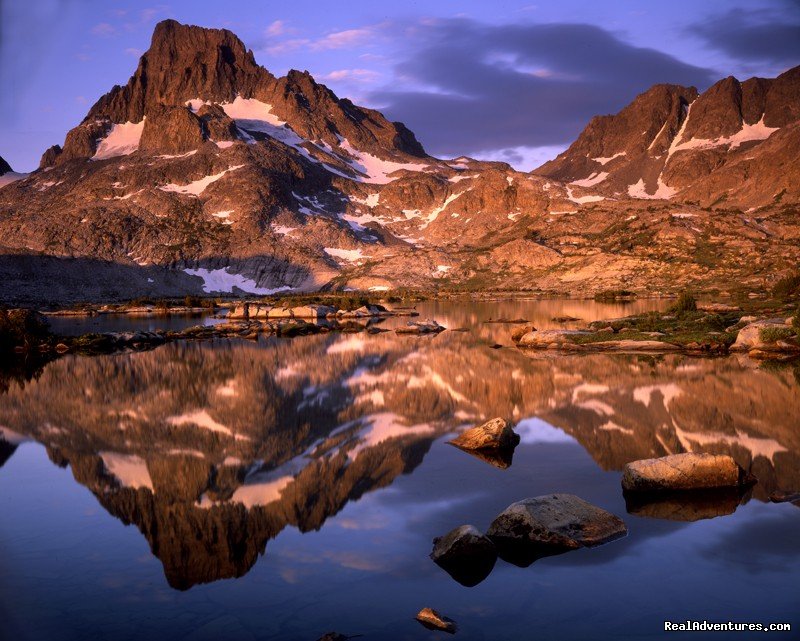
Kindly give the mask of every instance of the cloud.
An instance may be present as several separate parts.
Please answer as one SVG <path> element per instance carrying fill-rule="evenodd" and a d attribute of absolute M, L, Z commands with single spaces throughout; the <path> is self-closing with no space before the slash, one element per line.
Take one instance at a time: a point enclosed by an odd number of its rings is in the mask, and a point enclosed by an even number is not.
<path fill-rule="evenodd" d="M 265 30 L 265 35 L 269 37 L 275 37 L 289 33 L 293 32 L 294 30 L 288 28 L 286 24 L 283 20 L 274 20 Z"/>
<path fill-rule="evenodd" d="M 99 23 L 92 27 L 91 32 L 94 36 L 95 35 L 102 37 L 112 37 L 116 35 L 118 31 L 116 27 L 109 23 L 103 22 L 104 23 Z"/>
<path fill-rule="evenodd" d="M 286 40 L 272 44 L 262 45 L 260 47 L 256 47 L 257 50 L 262 50 L 273 56 L 284 55 L 306 46 L 312 41 L 308 39 L 299 38 Z"/>
<path fill-rule="evenodd" d="M 567 148 L 567 144 L 562 145 L 530 147 L 532 146 L 519 146 L 485 152 L 481 153 L 481 159 L 485 160 L 505 162 L 522 171 L 530 171 L 553 159 Z"/>
<path fill-rule="evenodd" d="M 633 46 L 598 26 L 562 23 L 497 25 L 482 24 L 468 19 L 446 19 L 421 22 L 404 31 L 414 39 L 411 55 L 394 69 L 407 89 L 386 88 L 370 94 L 370 102 L 383 110 L 391 119 L 404 121 L 418 136 L 430 152 L 447 156 L 505 154 L 510 158 L 524 157 L 520 149 L 563 146 L 572 141 L 594 115 L 616 112 L 651 85 L 664 82 L 707 87 L 719 76 L 717 72 L 688 64 L 657 50 Z"/>
<path fill-rule="evenodd" d="M 311 43 L 311 49 L 317 51 L 323 50 L 352 48 L 373 42 L 385 24 L 372 25 L 359 28 L 340 31 L 331 33 Z"/>
<path fill-rule="evenodd" d="M 800 5 L 796 2 L 787 2 L 782 10 L 771 8 L 753 10 L 733 9 L 721 16 L 690 25 L 688 31 L 702 39 L 708 46 L 721 52 L 734 59 L 749 62 L 768 62 L 780 65 L 793 66 L 800 63 Z"/>
<path fill-rule="evenodd" d="M 123 51 L 128 55 L 133 56 L 138 58 L 139 57 L 144 53 L 141 49 L 130 47 L 132 48 L 127 48 Z"/>
<path fill-rule="evenodd" d="M 357 69 L 343 69 L 333 71 L 320 77 L 322 81 L 338 82 L 347 81 L 357 83 L 372 83 L 381 75 L 377 72 L 372 70 L 356 68 Z"/>

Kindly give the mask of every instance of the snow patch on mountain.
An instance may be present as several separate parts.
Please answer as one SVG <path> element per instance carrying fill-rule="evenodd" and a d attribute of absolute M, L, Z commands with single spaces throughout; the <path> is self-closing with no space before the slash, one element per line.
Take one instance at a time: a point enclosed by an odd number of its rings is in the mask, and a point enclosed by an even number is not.
<path fill-rule="evenodd" d="M 331 256 L 350 262 L 354 262 L 368 257 L 370 256 L 363 256 L 361 248 L 353 249 L 347 249 L 331 248 L 325 247 L 324 251 Z"/>
<path fill-rule="evenodd" d="M 646 190 L 643 177 L 636 183 L 628 187 L 628 195 L 634 198 L 641 199 L 669 199 L 674 196 L 677 190 L 669 186 L 664 183 L 661 176 L 659 174 L 656 191 L 650 195 Z"/>
<path fill-rule="evenodd" d="M 4 174 L 0 176 L 0 188 L 15 181 L 20 180 L 26 178 L 31 174 L 25 173 L 21 173 L 12 171 Z"/>
<path fill-rule="evenodd" d="M 230 273 L 227 268 L 210 270 L 205 268 L 187 269 L 182 270 L 188 275 L 201 277 L 204 282 L 203 291 L 207 293 L 233 293 L 235 288 L 251 294 L 270 295 L 280 292 L 295 289 L 289 286 L 282 286 L 275 288 L 259 287 L 253 280 L 249 279 L 238 273 Z"/>
<path fill-rule="evenodd" d="M 609 157 L 602 157 L 592 158 L 592 160 L 601 164 L 601 165 L 605 165 L 609 162 L 619 157 L 627 155 L 627 151 L 621 151 L 623 152 L 618 152 L 613 155 Z"/>
<path fill-rule="evenodd" d="M 584 179 L 570 182 L 571 186 L 572 185 L 583 187 L 590 187 L 600 183 L 604 181 L 608 177 L 609 173 L 607 172 L 600 172 L 602 173 L 595 172 L 588 177 Z"/>
<path fill-rule="evenodd" d="M 104 138 L 100 139 L 96 152 L 91 160 L 102 160 L 119 156 L 128 155 L 138 150 L 139 145 L 145 121 L 144 118 L 141 122 L 135 123 L 127 122 L 123 124 L 113 124 L 109 132 Z"/>
<path fill-rule="evenodd" d="M 577 197 L 574 196 L 571 187 L 567 186 L 566 188 L 567 194 L 567 198 L 571 201 L 580 204 L 595 202 L 605 200 L 605 197 L 597 195 L 588 195 Z"/>
<path fill-rule="evenodd" d="M 350 144 L 348 140 L 342 139 L 339 146 L 352 157 L 343 159 L 355 171 L 363 177 L 354 179 L 360 182 L 376 184 L 386 184 L 398 178 L 389 176 L 394 173 L 403 170 L 419 172 L 424 170 L 428 165 L 424 163 L 404 163 L 381 159 L 366 152 L 359 151 Z"/>
<path fill-rule="evenodd" d="M 693 138 L 683 143 L 678 144 L 671 148 L 671 153 L 682 150 L 699 149 L 709 149 L 722 146 L 729 146 L 729 149 L 735 149 L 745 142 L 765 140 L 780 128 L 776 128 L 767 127 L 764 123 L 764 115 L 756 124 L 752 124 L 743 123 L 742 127 L 739 131 L 732 135 L 727 137 L 721 137 L 714 139 L 705 139 Z"/>
<path fill-rule="evenodd" d="M 203 177 L 186 185 L 179 185 L 172 183 L 158 187 L 163 191 L 194 195 L 198 196 L 211 184 L 217 181 L 229 172 L 239 169 L 246 165 L 238 165 L 229 168 L 217 174 Z"/>

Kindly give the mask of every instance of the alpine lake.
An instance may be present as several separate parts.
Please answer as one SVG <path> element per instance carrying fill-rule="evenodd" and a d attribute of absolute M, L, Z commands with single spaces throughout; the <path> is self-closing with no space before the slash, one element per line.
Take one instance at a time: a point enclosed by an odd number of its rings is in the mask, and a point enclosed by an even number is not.
<path fill-rule="evenodd" d="M 702 357 L 680 354 L 576 354 L 518 349 L 509 337 L 515 325 L 488 321 L 523 318 L 540 328 L 571 327 L 561 316 L 588 321 L 665 308 L 667 301 L 639 300 L 625 305 L 569 300 L 501 300 L 481 302 L 433 301 L 416 304 L 421 318 L 433 318 L 449 329 L 434 336 L 408 336 L 389 332 L 169 343 L 151 350 L 96 356 L 64 355 L 26 382 L 9 381 L 0 392 L 0 638 L 11 640 L 247 640 L 314 641 L 329 632 L 371 640 L 446 639 L 413 619 L 420 608 L 432 607 L 458 623 L 457 639 L 470 640 L 663 639 L 665 621 L 800 622 L 800 502 L 771 502 L 770 496 L 800 491 L 800 366 L 753 361 L 746 356 Z M 499 558 L 489 576 L 470 588 L 458 582 L 429 558 L 433 539 L 464 523 L 483 531 L 505 507 L 524 498 L 555 493 L 571 493 L 624 519 L 628 535 L 601 546 L 539 559 L 524 568 Z M 627 503 L 619 482 L 626 462 L 681 452 L 725 453 L 759 480 L 736 495 L 647 504 Z M 508 461 L 474 456 L 447 443 L 457 432 L 495 417 L 509 418 L 521 440 Z M 130 317 L 54 318 L 54 329 L 66 334 L 189 326 L 215 319 Z M 730 638 L 723 633 L 699 632 L 691 638 Z M 408 319 L 388 318 L 380 326 L 392 329 Z M 756 632 L 732 634 L 737 640 L 764 636 Z"/>

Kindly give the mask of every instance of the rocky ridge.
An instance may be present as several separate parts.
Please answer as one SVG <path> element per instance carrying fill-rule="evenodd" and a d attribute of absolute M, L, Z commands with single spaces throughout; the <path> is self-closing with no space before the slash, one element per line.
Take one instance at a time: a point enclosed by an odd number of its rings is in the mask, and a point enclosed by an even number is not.
<path fill-rule="evenodd" d="M 156 26 L 151 45 L 128 82 L 102 96 L 64 142 L 45 151 L 39 169 L 0 189 L 0 275 L 6 302 L 71 301 L 185 294 L 263 294 L 324 288 L 378 290 L 403 287 L 476 289 L 498 287 L 583 295 L 620 286 L 639 291 L 667 291 L 679 286 L 761 289 L 798 262 L 797 177 L 798 68 L 771 80 L 724 80 L 700 95 L 692 88 L 657 85 L 615 116 L 597 117 L 566 153 L 532 173 L 517 172 L 504 163 L 430 157 L 408 128 L 336 95 L 305 72 L 292 71 L 279 79 L 255 62 L 252 52 L 230 31 L 187 26 L 168 19 Z"/>

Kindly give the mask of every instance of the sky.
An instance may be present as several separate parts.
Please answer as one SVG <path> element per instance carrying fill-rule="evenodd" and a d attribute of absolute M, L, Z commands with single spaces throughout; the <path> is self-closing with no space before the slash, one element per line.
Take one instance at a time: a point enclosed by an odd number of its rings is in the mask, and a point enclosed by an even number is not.
<path fill-rule="evenodd" d="M 253 50 L 257 61 L 278 76 L 293 68 L 307 71 L 338 94 L 407 124 L 429 153 L 442 157 L 468 156 L 509 162 L 518 169 L 531 170 L 566 148 L 594 115 L 615 113 L 653 84 L 667 82 L 706 88 L 727 75 L 773 77 L 800 63 L 800 0 L 605 0 L 517 1 L 439 0 L 350 0 L 338 3 L 321 1 L 169 0 L 164 4 L 120 0 L 0 0 L 0 154 L 17 172 L 34 170 L 44 149 L 63 140 L 67 131 L 81 121 L 92 104 L 115 84 L 125 85 L 149 43 L 154 25 L 163 19 L 232 30 Z"/>

